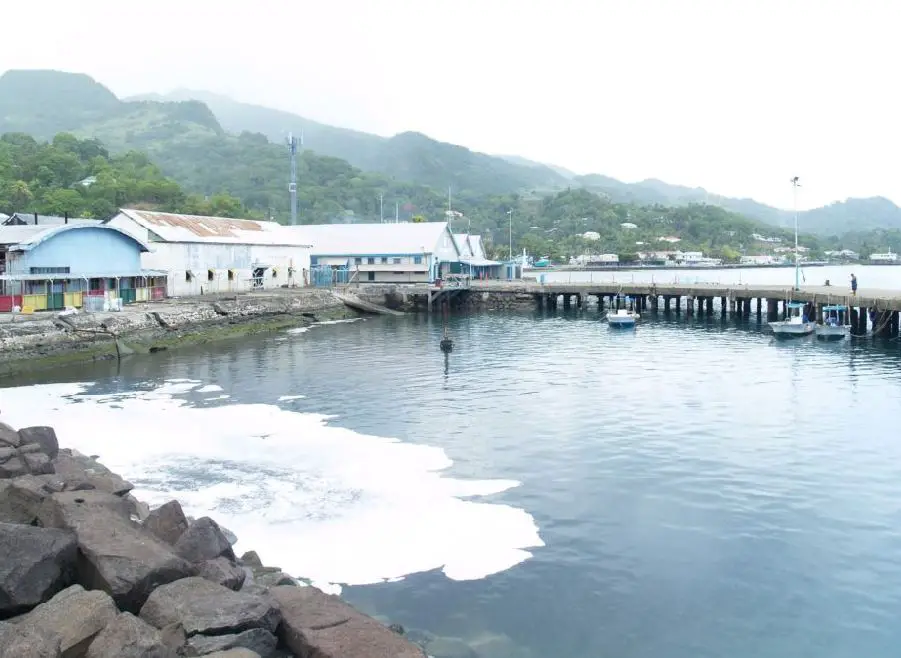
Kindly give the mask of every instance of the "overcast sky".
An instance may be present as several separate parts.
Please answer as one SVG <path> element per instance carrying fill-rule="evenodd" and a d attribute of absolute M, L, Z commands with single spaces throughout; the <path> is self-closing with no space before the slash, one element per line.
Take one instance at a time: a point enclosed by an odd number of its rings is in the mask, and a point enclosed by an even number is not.
<path fill-rule="evenodd" d="M 10 0 L 3 2 L 1 68 L 52 68 L 89 73 L 120 96 L 185 87 L 225 93 L 235 98 L 291 111 L 328 123 L 388 135 L 410 129 L 488 153 L 510 153 L 564 166 L 581 173 L 598 172 L 628 181 L 656 178 L 731 196 L 748 196 L 780 207 L 792 207 L 790 176 L 802 177 L 801 207 L 813 207 L 851 196 L 887 196 L 901 205 L 898 66 L 901 62 L 901 0 L 293 0 L 156 0 L 141 3 L 118 0 Z"/>

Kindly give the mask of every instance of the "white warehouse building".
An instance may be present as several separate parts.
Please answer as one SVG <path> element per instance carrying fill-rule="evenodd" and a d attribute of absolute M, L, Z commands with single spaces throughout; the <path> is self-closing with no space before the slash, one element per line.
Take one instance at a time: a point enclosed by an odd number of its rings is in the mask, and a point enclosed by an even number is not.
<path fill-rule="evenodd" d="M 141 268 L 168 272 L 168 296 L 188 296 L 209 293 L 263 289 L 308 285 L 311 245 L 304 234 L 280 225 L 275 222 L 187 215 L 132 209 L 123 209 L 106 223 L 127 232 L 151 247 L 151 252 L 141 254 Z"/>
<path fill-rule="evenodd" d="M 330 270 L 346 272 L 349 280 L 362 283 L 413 283 L 430 282 L 461 268 L 461 249 L 445 222 L 306 225 L 288 228 L 302 236 L 302 241 L 312 243 L 312 264 L 317 276 Z"/>

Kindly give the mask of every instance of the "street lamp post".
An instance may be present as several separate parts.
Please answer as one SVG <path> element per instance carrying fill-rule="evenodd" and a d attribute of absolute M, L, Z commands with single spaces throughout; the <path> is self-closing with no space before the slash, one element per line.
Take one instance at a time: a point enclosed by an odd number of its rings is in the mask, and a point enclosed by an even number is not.
<path fill-rule="evenodd" d="M 798 187 L 800 186 L 799 177 L 795 176 L 791 180 L 793 187 L 793 202 L 795 242 L 794 250 L 795 252 L 795 284 L 794 291 L 800 291 L 799 268 L 799 255 L 798 232 L 798 212 L 797 205 Z"/>
<path fill-rule="evenodd" d="M 510 279 L 514 278 L 513 275 L 513 263 L 512 240 L 512 230 L 513 210 L 511 209 L 507 211 L 509 218 L 509 260 L 510 262 L 509 267 L 511 268 L 510 275 Z"/>

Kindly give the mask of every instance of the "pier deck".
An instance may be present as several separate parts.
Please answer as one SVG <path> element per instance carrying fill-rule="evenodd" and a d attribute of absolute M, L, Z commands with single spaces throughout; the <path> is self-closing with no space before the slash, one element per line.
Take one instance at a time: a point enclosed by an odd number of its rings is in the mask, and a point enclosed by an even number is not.
<path fill-rule="evenodd" d="M 620 294 L 632 296 L 660 297 L 723 298 L 731 300 L 744 299 L 769 299 L 783 301 L 796 301 L 820 304 L 841 304 L 883 311 L 901 311 L 901 290 L 869 289 L 859 289 L 856 296 L 851 295 L 849 288 L 842 286 L 802 286 L 798 292 L 789 286 L 700 283 L 689 284 L 598 282 L 547 282 L 543 284 L 528 280 L 511 281 L 473 281 L 470 287 L 472 291 L 542 295 L 603 295 L 608 296 Z"/>

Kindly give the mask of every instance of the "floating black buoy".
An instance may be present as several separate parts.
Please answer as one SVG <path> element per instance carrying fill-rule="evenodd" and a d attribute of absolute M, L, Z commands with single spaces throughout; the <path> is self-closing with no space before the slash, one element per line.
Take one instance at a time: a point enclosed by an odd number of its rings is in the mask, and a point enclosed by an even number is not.
<path fill-rule="evenodd" d="M 440 350 L 446 354 L 452 352 L 453 348 L 453 341 L 448 337 L 446 337 L 441 340 L 440 345 Z"/>

